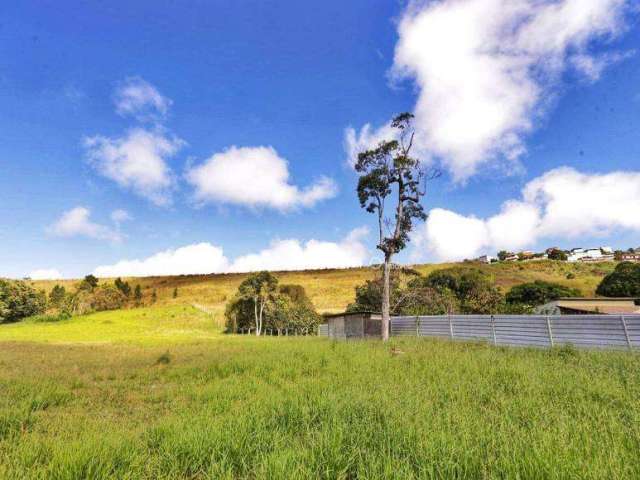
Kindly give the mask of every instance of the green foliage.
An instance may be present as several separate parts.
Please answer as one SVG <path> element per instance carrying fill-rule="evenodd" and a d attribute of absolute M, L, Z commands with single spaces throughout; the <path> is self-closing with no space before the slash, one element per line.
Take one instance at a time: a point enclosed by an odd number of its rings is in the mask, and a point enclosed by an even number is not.
<path fill-rule="evenodd" d="M 563 251 L 558 249 L 552 249 L 548 254 L 548 258 L 551 260 L 566 261 L 568 257 L 567 256 L 566 252 Z"/>
<path fill-rule="evenodd" d="M 124 281 L 121 280 L 121 278 L 117 278 L 114 283 L 115 287 L 126 297 L 128 298 L 130 296 L 131 292 L 131 288 L 128 282 Z"/>
<path fill-rule="evenodd" d="M 175 299 L 178 297 L 178 289 L 176 286 L 173 291 L 172 298 Z"/>
<path fill-rule="evenodd" d="M 51 291 L 49 295 L 49 302 L 51 306 L 57 307 L 61 305 L 65 299 L 66 291 L 65 287 L 60 285 L 56 284 Z"/>
<path fill-rule="evenodd" d="M 420 160 L 411 156 L 414 132 L 413 127 L 413 114 L 403 113 L 393 119 L 390 126 L 397 130 L 398 140 L 381 141 L 375 148 L 359 153 L 355 169 L 360 174 L 357 189 L 360 206 L 370 213 L 374 213 L 378 216 L 379 230 L 379 243 L 376 247 L 383 252 L 387 261 L 394 254 L 405 248 L 414 221 L 427 219 L 420 201 L 425 192 L 422 184 L 425 179 L 425 173 L 421 165 Z M 394 213 L 393 223 L 385 217 L 385 202 L 390 195 L 397 195 L 397 202 L 393 209 Z M 386 237 L 383 228 L 385 224 L 390 226 L 391 233 Z"/>
<path fill-rule="evenodd" d="M 429 287 L 441 293 L 450 291 L 459 303 L 459 312 L 470 314 L 489 314 L 501 311 L 504 301 L 504 297 L 490 276 L 476 268 L 460 267 L 452 267 L 445 269 L 437 270 L 428 275 L 421 285 Z"/>
<path fill-rule="evenodd" d="M 155 288 L 152 292 L 151 301 L 152 305 L 153 304 L 157 302 L 157 292 Z"/>
<path fill-rule="evenodd" d="M 134 290 L 134 299 L 136 303 L 136 305 L 140 305 L 142 301 L 143 298 L 142 291 L 140 284 L 137 284 Z"/>
<path fill-rule="evenodd" d="M 50 323 L 57 322 L 65 320 L 72 318 L 70 314 L 65 311 L 63 311 L 56 313 L 51 313 L 35 315 L 27 318 L 24 320 L 33 323 Z"/>
<path fill-rule="evenodd" d="M 512 255 L 512 253 L 505 250 L 502 250 L 497 253 L 497 256 L 500 261 L 504 261 L 508 256 Z"/>
<path fill-rule="evenodd" d="M 511 305 L 516 304 L 525 305 L 531 307 L 538 306 L 562 297 L 578 297 L 582 293 L 577 289 L 564 286 L 556 283 L 537 280 L 536 281 L 515 286 L 506 294 L 506 302 Z"/>
<path fill-rule="evenodd" d="M 98 280 L 94 275 L 90 274 L 86 276 L 83 279 L 80 283 L 77 288 L 79 290 L 93 291 L 98 285 L 99 281 Z"/>
<path fill-rule="evenodd" d="M 609 297 L 640 297 L 640 263 L 623 262 L 618 264 L 613 272 L 605 276 L 597 288 L 596 294 Z"/>
<path fill-rule="evenodd" d="M 126 302 L 126 298 L 122 292 L 113 285 L 103 284 L 90 291 L 85 288 L 79 288 L 69 299 L 66 309 L 74 315 L 85 315 L 94 312 L 108 310 L 114 310 L 122 308 Z"/>
<path fill-rule="evenodd" d="M 262 312 L 262 329 L 272 329 L 276 330 L 291 329 L 312 332 L 320 322 L 320 318 L 302 286 L 289 284 L 278 287 L 278 279 L 269 272 L 259 272 L 251 275 L 242 282 L 235 297 L 228 303 L 225 310 L 226 328 L 227 332 L 235 332 L 241 328 L 256 328 L 256 324 L 260 324 L 260 312 Z"/>
<path fill-rule="evenodd" d="M 33 287 L 22 281 L 18 281 L 4 280 L 0 279 L 0 324 L 18 321 L 26 317 L 38 314 L 44 312 L 46 305 L 46 297 L 44 292 L 36 291 Z"/>

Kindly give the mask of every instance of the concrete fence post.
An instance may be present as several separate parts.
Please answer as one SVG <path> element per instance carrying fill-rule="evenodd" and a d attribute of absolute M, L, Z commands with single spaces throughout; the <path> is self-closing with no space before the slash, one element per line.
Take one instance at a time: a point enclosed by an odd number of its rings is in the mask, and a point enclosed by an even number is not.
<path fill-rule="evenodd" d="M 628 331 L 626 323 L 625 316 L 620 314 L 620 318 L 622 326 L 624 331 L 627 344 L 628 348 L 632 350 L 632 345 L 630 337 Z"/>
<path fill-rule="evenodd" d="M 416 330 L 416 337 L 419 337 L 420 335 L 420 317 L 418 316 L 417 315 L 415 320 Z"/>
<path fill-rule="evenodd" d="M 450 338 L 453 339 L 454 339 L 454 332 L 452 319 L 450 314 L 448 314 L 448 318 L 450 334 Z"/>
<path fill-rule="evenodd" d="M 547 314 L 546 319 L 546 323 L 551 348 L 552 347 L 554 346 L 554 342 L 551 325 L 550 317 Z"/>

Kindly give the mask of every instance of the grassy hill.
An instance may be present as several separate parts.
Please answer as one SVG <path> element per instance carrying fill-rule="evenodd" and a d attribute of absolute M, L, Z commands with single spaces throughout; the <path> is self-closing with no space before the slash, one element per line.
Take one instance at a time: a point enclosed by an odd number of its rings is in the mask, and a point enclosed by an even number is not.
<path fill-rule="evenodd" d="M 238 286 L 248 274 L 213 274 L 209 275 L 191 275 L 133 278 L 126 279 L 133 285 L 140 284 L 146 297 L 150 297 L 152 291 L 156 289 L 159 305 L 175 305 L 197 303 L 210 307 L 217 321 L 221 323 L 225 304 L 234 294 Z M 586 296 L 593 295 L 600 280 L 616 266 L 613 262 L 588 264 L 547 261 L 485 264 L 469 264 L 491 275 L 499 286 L 505 291 L 515 285 L 535 280 L 552 281 L 577 288 Z M 354 288 L 368 279 L 374 278 L 379 270 L 373 267 L 313 270 L 287 272 L 276 272 L 281 284 L 299 284 L 303 286 L 319 311 L 323 313 L 341 311 L 354 299 Z M 56 284 L 62 284 L 68 287 L 73 287 L 77 280 L 31 282 L 35 286 L 48 292 Z M 460 264 L 422 264 L 412 266 L 422 274 Z M 178 299 L 172 299 L 174 288 L 178 288 Z"/>

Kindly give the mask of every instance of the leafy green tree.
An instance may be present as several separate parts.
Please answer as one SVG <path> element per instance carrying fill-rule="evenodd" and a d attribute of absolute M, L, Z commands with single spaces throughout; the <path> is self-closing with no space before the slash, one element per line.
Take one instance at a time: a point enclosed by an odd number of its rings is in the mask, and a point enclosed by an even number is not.
<path fill-rule="evenodd" d="M 397 130 L 397 139 L 380 142 L 377 147 L 359 153 L 355 169 L 360 175 L 357 190 L 360 206 L 370 213 L 376 214 L 378 222 L 378 243 L 376 247 L 384 254 L 382 290 L 382 339 L 386 341 L 389 337 L 391 281 L 391 265 L 393 256 L 404 249 L 409 240 L 409 234 L 413 227 L 414 221 L 427 219 L 424 209 L 420 202 L 426 191 L 424 183 L 428 177 L 434 178 L 438 173 L 427 174 L 421 164 L 420 160 L 411 155 L 414 140 L 413 115 L 409 113 L 402 113 L 392 120 L 391 127 Z M 387 216 L 387 207 L 391 207 L 392 217 Z M 388 201 L 394 203 L 389 206 Z"/>
<path fill-rule="evenodd" d="M 94 275 L 90 274 L 86 276 L 85 276 L 78 287 L 78 290 L 83 290 L 92 291 L 97 287 L 99 282 L 97 278 Z"/>
<path fill-rule="evenodd" d="M 52 289 L 49 295 L 49 303 L 53 306 L 57 307 L 62 305 L 66 295 L 66 291 L 64 286 L 56 284 Z"/>
<path fill-rule="evenodd" d="M 502 250 L 497 253 L 497 256 L 500 261 L 504 261 L 507 257 L 511 255 L 511 253 L 505 250 Z"/>
<path fill-rule="evenodd" d="M 555 248 L 548 252 L 548 258 L 552 260 L 563 261 L 567 261 L 567 254 L 563 251 Z"/>
<path fill-rule="evenodd" d="M 38 291 L 23 281 L 0 280 L 0 324 L 14 322 L 26 317 L 42 313 L 46 307 L 46 296 L 44 292 Z"/>
<path fill-rule="evenodd" d="M 127 298 L 130 296 L 131 292 L 131 288 L 128 282 L 124 281 L 121 280 L 121 278 L 117 278 L 114 283 L 115 287 Z"/>
<path fill-rule="evenodd" d="M 517 285 L 511 288 L 506 297 L 507 304 L 519 304 L 533 307 L 544 304 L 562 297 L 578 297 L 581 293 L 578 289 L 551 282 L 537 280 L 533 282 Z"/>
<path fill-rule="evenodd" d="M 252 274 L 241 283 L 238 289 L 238 296 L 242 299 L 249 300 L 253 307 L 256 337 L 262 334 L 263 322 L 265 310 L 274 300 L 277 289 L 278 282 L 277 278 L 267 271 L 264 271 Z"/>
<path fill-rule="evenodd" d="M 140 284 L 137 284 L 134 290 L 134 299 L 136 303 L 136 305 L 140 305 L 142 301 L 143 298 L 142 291 Z"/>
<path fill-rule="evenodd" d="M 424 281 L 423 286 L 432 288 L 442 293 L 450 290 L 459 302 L 460 313 L 479 314 L 488 314 L 498 312 L 504 302 L 504 297 L 500 291 L 495 285 L 492 278 L 478 269 L 463 267 L 453 267 L 445 269 L 437 270 L 428 275 Z"/>
<path fill-rule="evenodd" d="M 605 276 L 597 288 L 596 294 L 609 297 L 640 297 L 640 263 L 627 262 L 623 262 L 618 264 L 613 272 Z"/>

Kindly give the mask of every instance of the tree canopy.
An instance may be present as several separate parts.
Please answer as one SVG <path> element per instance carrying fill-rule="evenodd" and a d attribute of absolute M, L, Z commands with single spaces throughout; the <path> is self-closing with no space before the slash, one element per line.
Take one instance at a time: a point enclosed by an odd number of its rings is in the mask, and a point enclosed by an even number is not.
<path fill-rule="evenodd" d="M 506 295 L 506 301 L 510 304 L 519 304 L 533 307 L 544 304 L 562 297 L 577 297 L 582 294 L 578 289 L 569 287 L 556 283 L 537 280 L 536 281 L 514 286 Z"/>
<path fill-rule="evenodd" d="M 605 276 L 597 288 L 596 294 L 609 297 L 640 297 L 640 263 L 623 262 L 618 264 L 613 272 Z"/>

